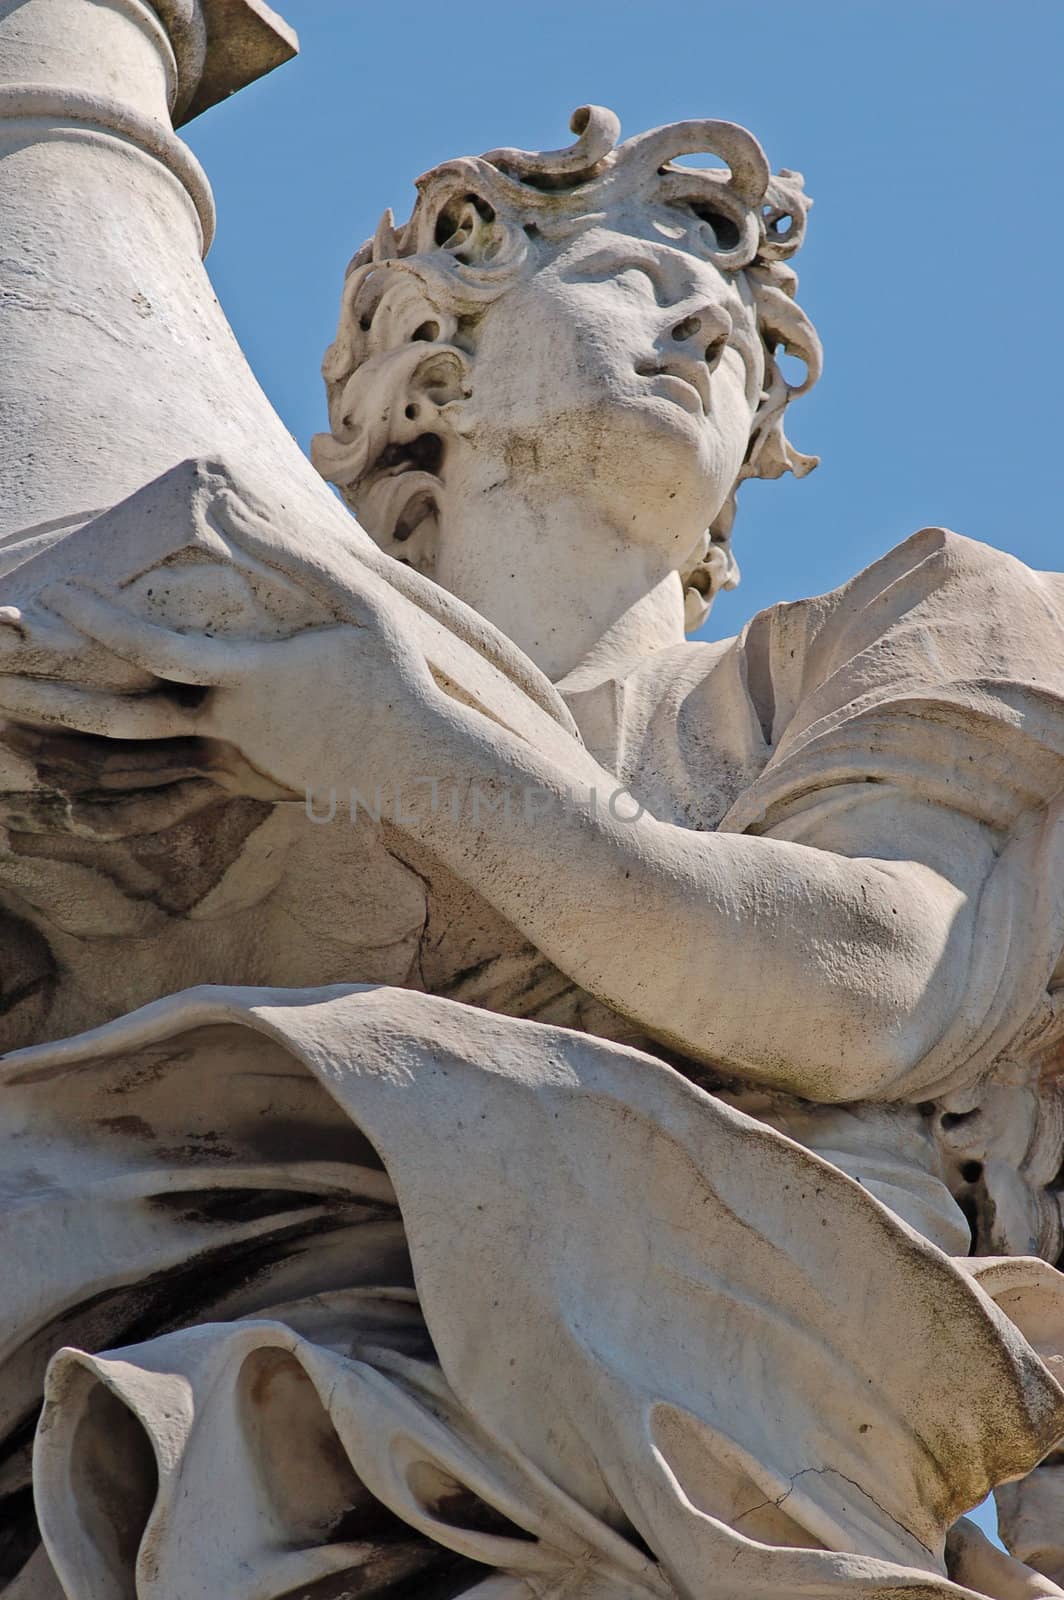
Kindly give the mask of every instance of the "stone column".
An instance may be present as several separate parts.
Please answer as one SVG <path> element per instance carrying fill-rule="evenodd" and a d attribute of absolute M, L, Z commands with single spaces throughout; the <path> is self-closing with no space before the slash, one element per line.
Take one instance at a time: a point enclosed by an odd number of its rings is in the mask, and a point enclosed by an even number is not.
<path fill-rule="evenodd" d="M 221 453 L 279 485 L 332 511 L 336 505 L 268 404 L 232 336 L 201 263 L 214 225 L 211 192 L 203 171 L 172 127 L 295 53 L 292 32 L 259 0 L 6 0 L 0 0 L 0 503 L 0 543 L 82 522 L 190 454 Z"/>

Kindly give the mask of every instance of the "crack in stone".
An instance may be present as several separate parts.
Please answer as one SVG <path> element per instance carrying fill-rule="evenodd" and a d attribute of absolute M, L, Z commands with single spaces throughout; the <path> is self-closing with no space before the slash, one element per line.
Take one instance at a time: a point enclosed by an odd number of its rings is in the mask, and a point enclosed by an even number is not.
<path fill-rule="evenodd" d="M 788 1486 L 778 1498 L 767 1498 L 751 1507 L 734 1518 L 732 1527 L 737 1527 L 743 1519 L 768 1506 L 779 1509 L 792 1493 L 798 1479 L 809 1474 L 819 1475 L 832 1474 L 853 1487 L 908 1537 L 914 1540 L 933 1560 L 933 1552 L 908 1528 L 890 1513 L 861 1484 L 832 1467 L 815 1468 L 809 1467 L 798 1471 L 790 1477 Z"/>

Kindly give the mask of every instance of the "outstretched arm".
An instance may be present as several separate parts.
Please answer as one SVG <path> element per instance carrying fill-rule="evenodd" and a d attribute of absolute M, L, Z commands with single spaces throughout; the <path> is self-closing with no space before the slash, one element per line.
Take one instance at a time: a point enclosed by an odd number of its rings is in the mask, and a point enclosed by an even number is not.
<path fill-rule="evenodd" d="M 316 629 L 283 643 L 251 644 L 192 637 L 153 627 L 85 593 L 49 597 L 69 621 L 163 681 L 209 685 L 205 695 L 166 692 L 117 698 L 7 678 L 0 687 L 0 704 L 19 714 L 124 738 L 201 737 L 237 749 L 259 774 L 292 796 L 331 788 L 370 794 L 378 782 L 400 795 L 402 826 L 496 908 L 577 983 L 680 1052 L 752 1080 L 823 1101 L 884 1096 L 917 1065 L 957 1011 L 969 962 L 975 901 L 992 859 L 992 842 L 976 822 L 870 784 L 854 805 L 834 807 L 830 833 L 819 833 L 816 847 L 779 838 L 695 832 L 634 813 L 634 803 L 607 805 L 617 783 L 569 736 L 539 747 L 443 692 L 416 654 L 386 627 Z"/>

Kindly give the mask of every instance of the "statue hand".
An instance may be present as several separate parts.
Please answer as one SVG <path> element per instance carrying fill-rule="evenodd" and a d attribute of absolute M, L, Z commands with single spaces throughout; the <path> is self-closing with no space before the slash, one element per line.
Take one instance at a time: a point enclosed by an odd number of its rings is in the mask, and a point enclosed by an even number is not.
<path fill-rule="evenodd" d="M 340 783 L 389 781 L 391 764 L 444 699 L 420 654 L 382 611 L 367 611 L 366 622 L 309 629 L 287 639 L 267 642 L 179 632 L 150 623 L 77 583 L 64 583 L 45 590 L 40 603 L 84 637 L 100 642 L 112 654 L 148 676 L 148 686 L 133 693 L 83 688 L 54 677 L 0 676 L 0 711 L 9 721 L 59 727 L 74 732 L 124 740 L 202 739 L 211 742 L 217 772 L 227 785 L 248 792 L 248 766 L 258 778 L 257 792 L 290 796 Z"/>

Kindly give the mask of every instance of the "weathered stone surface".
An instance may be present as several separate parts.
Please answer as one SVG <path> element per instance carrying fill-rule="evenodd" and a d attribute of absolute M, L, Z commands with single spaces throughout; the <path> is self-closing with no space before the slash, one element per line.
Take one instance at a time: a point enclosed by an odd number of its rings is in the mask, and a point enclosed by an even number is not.
<path fill-rule="evenodd" d="M 619 141 L 615 117 L 584 107 L 566 151 L 497 150 L 429 172 L 404 227 L 388 216 L 351 264 L 326 372 L 331 420 L 314 460 L 360 515 L 354 524 L 270 412 L 221 319 L 196 255 L 210 228 L 210 190 L 167 127 L 281 58 L 291 42 L 263 5 L 0 3 L 3 265 L 0 390 L 0 1035 L 5 1045 L 0 1200 L 6 1287 L 0 1346 L 0 1589 L 6 1600 L 283 1600 L 389 1594 L 744 1600 L 1061 1595 L 1056 1451 L 1064 1438 L 1061 1168 L 1064 1151 L 1064 582 L 942 529 L 923 529 L 835 593 L 762 613 L 735 641 L 687 643 L 719 588 L 737 581 L 731 528 L 741 481 L 815 466 L 786 439 L 785 410 L 819 374 L 819 341 L 794 298 L 805 189 L 735 125 L 695 120 Z M 962 1516 L 1003 1484 L 1007 1556 Z M 779 349 L 805 359 L 807 382 L 786 384 Z M 690 152 L 717 154 L 720 170 L 682 166 Z"/>
<path fill-rule="evenodd" d="M 195 91 L 177 125 L 181 125 L 260 77 L 293 58 L 298 51 L 298 39 L 284 19 L 262 0 L 201 0 L 205 30 L 205 60 Z M 163 0 L 159 0 L 159 9 L 165 17 L 167 8 Z"/>

